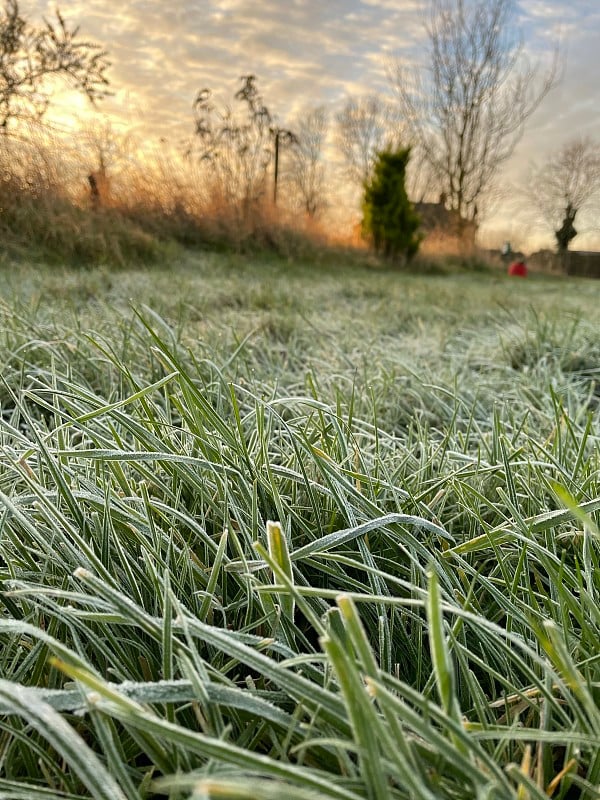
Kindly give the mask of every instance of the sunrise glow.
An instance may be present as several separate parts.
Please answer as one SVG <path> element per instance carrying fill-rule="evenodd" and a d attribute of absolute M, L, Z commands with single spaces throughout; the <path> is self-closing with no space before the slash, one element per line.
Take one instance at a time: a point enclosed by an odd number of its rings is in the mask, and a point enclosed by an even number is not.
<path fill-rule="evenodd" d="M 329 3 L 234 0 L 204 0 L 200 3 L 183 0 L 167 7 L 158 0 L 116 6 L 111 0 L 73 0 L 61 8 L 66 18 L 81 26 L 83 34 L 107 49 L 112 65 L 110 72 L 112 96 L 92 108 L 79 92 L 62 93 L 49 118 L 70 135 L 80 127 L 95 126 L 102 118 L 136 134 L 146 154 L 154 150 L 156 142 L 177 149 L 192 132 L 191 106 L 198 89 L 207 86 L 228 103 L 242 74 L 256 73 L 271 108 L 282 122 L 295 117 L 301 110 L 323 104 L 334 114 L 346 97 L 375 92 L 393 101 L 393 90 L 385 74 L 391 55 L 418 62 L 424 39 L 424 4 L 413 0 L 339 0 Z M 503 170 L 501 192 L 509 197 L 530 164 L 559 146 L 566 135 L 594 133 L 600 120 L 597 37 L 600 33 L 600 9 L 595 2 L 517 2 L 521 31 L 527 36 L 530 57 L 544 64 L 558 40 L 568 56 L 561 84 L 551 92 L 529 123 L 523 140 Z M 517 220 L 506 196 L 495 203 L 495 213 L 481 227 L 490 242 L 498 242 L 508 237 L 536 246 L 545 240 Z M 31 0 L 27 9 L 39 16 L 52 14 L 54 3 Z M 588 247 L 600 240 L 591 223 L 584 242 Z"/>

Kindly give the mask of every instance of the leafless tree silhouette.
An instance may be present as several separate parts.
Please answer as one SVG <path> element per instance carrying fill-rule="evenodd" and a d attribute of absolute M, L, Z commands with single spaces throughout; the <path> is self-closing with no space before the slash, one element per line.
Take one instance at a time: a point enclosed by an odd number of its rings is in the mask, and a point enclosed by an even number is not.
<path fill-rule="evenodd" d="M 41 119 L 47 111 L 51 97 L 48 87 L 48 79 L 57 76 L 84 93 L 92 103 L 107 95 L 109 82 L 105 74 L 109 64 L 106 53 L 99 45 L 80 39 L 78 27 L 70 28 L 57 9 L 55 21 L 45 20 L 43 26 L 35 27 L 22 16 L 17 0 L 5 0 L 4 9 L 0 14 L 0 129 L 5 133 L 9 132 L 11 123 L 20 119 Z"/>
<path fill-rule="evenodd" d="M 577 137 L 568 141 L 548 157 L 544 163 L 532 168 L 528 176 L 525 194 L 528 205 L 535 209 L 538 218 L 542 224 L 554 233 L 560 253 L 566 251 L 577 232 L 575 228 L 575 219 L 580 212 L 600 209 L 600 144 L 589 137 Z"/>
<path fill-rule="evenodd" d="M 322 211 L 326 203 L 326 170 L 324 158 L 324 148 L 328 130 L 328 115 L 325 106 L 320 106 L 308 112 L 304 112 L 294 126 L 297 136 L 297 143 L 289 150 L 289 159 L 290 165 L 289 178 L 296 192 L 303 209 L 309 217 L 314 218 Z"/>
<path fill-rule="evenodd" d="M 427 61 L 420 70 L 411 70 L 398 61 L 391 65 L 390 77 L 397 91 L 403 117 L 411 132 L 410 141 L 415 149 L 419 149 L 431 168 L 437 194 L 444 193 L 448 207 L 468 221 L 476 220 L 482 198 L 490 188 L 501 164 L 510 157 L 522 136 L 526 122 L 556 82 L 559 64 L 557 48 L 547 71 L 528 61 L 524 43 L 515 26 L 515 6 L 513 0 L 431 0 L 427 30 L 428 46 Z"/>
<path fill-rule="evenodd" d="M 280 147 L 291 144 L 295 141 L 295 135 L 290 131 L 277 125 L 259 93 L 254 75 L 241 76 L 242 85 L 233 98 L 242 105 L 237 112 L 229 107 L 220 109 L 213 103 L 211 89 L 205 88 L 199 91 L 194 102 L 195 134 L 187 152 L 188 157 L 194 154 L 207 163 L 215 183 L 214 187 L 228 203 L 239 204 L 243 215 L 247 216 L 251 208 L 266 195 L 269 166 L 273 160 L 276 167 Z M 274 184 L 273 199 L 276 200 L 277 168 L 273 176 Z"/>
<path fill-rule="evenodd" d="M 397 111 L 388 103 L 377 95 L 371 94 L 348 99 L 340 112 L 336 115 L 337 143 L 344 162 L 347 177 L 362 188 L 371 176 L 378 152 L 391 145 L 398 139 L 399 121 Z"/>

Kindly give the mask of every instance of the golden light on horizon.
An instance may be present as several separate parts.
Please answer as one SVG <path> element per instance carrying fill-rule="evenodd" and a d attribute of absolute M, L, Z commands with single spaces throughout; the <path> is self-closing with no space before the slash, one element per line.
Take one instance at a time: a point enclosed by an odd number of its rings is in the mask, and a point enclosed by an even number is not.
<path fill-rule="evenodd" d="M 168 14 L 159 0 L 117 4 L 112 0 L 70 0 L 59 5 L 70 25 L 80 27 L 81 38 L 105 47 L 112 65 L 108 73 L 113 94 L 93 107 L 84 95 L 64 88 L 60 80 L 47 118 L 70 146 L 82 148 L 86 132 L 110 124 L 122 136 L 131 131 L 137 157 L 149 164 L 155 154 L 180 153 L 193 129 L 192 102 L 198 90 L 206 85 L 230 104 L 240 75 L 256 73 L 266 103 L 283 125 L 293 120 L 302 107 L 326 105 L 332 120 L 346 97 L 372 92 L 386 97 L 391 93 L 383 58 L 399 52 L 410 61 L 422 51 L 424 0 L 340 0 L 329 4 L 311 0 L 286 4 L 273 0 L 257 3 L 253 0 L 180 0 Z M 549 152 L 571 132 L 589 130 L 593 136 L 600 121 L 599 86 L 594 77 L 599 69 L 596 39 L 600 25 L 600 7 L 557 0 L 550 3 L 520 3 L 520 20 L 533 62 L 547 51 L 558 28 L 568 33 L 571 56 L 560 99 L 556 93 L 537 113 L 503 177 L 507 186 L 521 178 L 528 161 Z M 532 233 L 505 204 L 487 222 L 486 229 L 499 229 L 501 238 L 518 223 L 528 240 Z M 54 14 L 54 0 L 27 0 L 26 14 L 36 23 Z M 331 205 L 344 203 L 346 213 L 355 213 L 349 191 L 337 192 Z"/>

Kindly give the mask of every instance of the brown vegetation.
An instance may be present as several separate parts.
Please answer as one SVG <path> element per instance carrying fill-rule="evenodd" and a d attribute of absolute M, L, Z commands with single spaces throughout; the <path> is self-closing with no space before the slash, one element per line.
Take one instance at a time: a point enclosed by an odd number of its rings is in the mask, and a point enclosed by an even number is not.
<path fill-rule="evenodd" d="M 0 149 L 0 232 L 4 253 L 12 257 L 26 254 L 47 261 L 59 261 L 82 265 L 108 264 L 113 266 L 157 261 L 174 245 L 233 249 L 237 251 L 271 250 L 285 257 L 312 255 L 329 245 L 324 229 L 313 219 L 281 204 L 274 208 L 270 197 L 259 198 L 249 206 L 224 193 L 198 163 L 163 154 L 129 153 L 127 158 L 115 158 L 113 165 L 94 168 L 95 154 L 76 145 L 71 152 L 45 131 L 32 127 L 22 139 L 5 138 Z"/>
<path fill-rule="evenodd" d="M 477 225 L 475 221 L 463 219 L 457 211 L 447 209 L 443 197 L 437 203 L 427 202 L 418 202 L 414 204 L 415 210 L 419 216 L 421 223 L 421 230 L 424 237 L 421 247 L 422 252 L 430 256 L 443 254 L 450 255 L 473 255 L 476 249 L 475 240 L 477 232 Z"/>

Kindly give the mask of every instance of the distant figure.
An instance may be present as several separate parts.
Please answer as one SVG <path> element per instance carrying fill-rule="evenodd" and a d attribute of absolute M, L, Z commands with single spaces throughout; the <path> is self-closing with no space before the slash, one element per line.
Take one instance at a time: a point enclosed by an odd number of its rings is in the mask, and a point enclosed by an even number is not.
<path fill-rule="evenodd" d="M 99 169 L 94 171 L 89 174 L 87 179 L 89 184 L 92 207 L 96 210 L 101 207 L 108 205 L 110 190 L 110 183 L 103 164 Z"/>
<path fill-rule="evenodd" d="M 100 204 L 100 194 L 98 186 L 98 182 L 95 173 L 90 173 L 88 176 L 88 180 L 90 187 L 90 193 L 92 205 L 94 209 L 97 209 Z"/>
<path fill-rule="evenodd" d="M 509 266 L 508 273 L 509 276 L 523 277 L 527 277 L 528 272 L 526 264 L 522 261 L 515 261 Z"/>
<path fill-rule="evenodd" d="M 510 241 L 505 241 L 501 249 L 501 257 L 504 264 L 508 266 L 512 256 L 512 249 Z"/>

